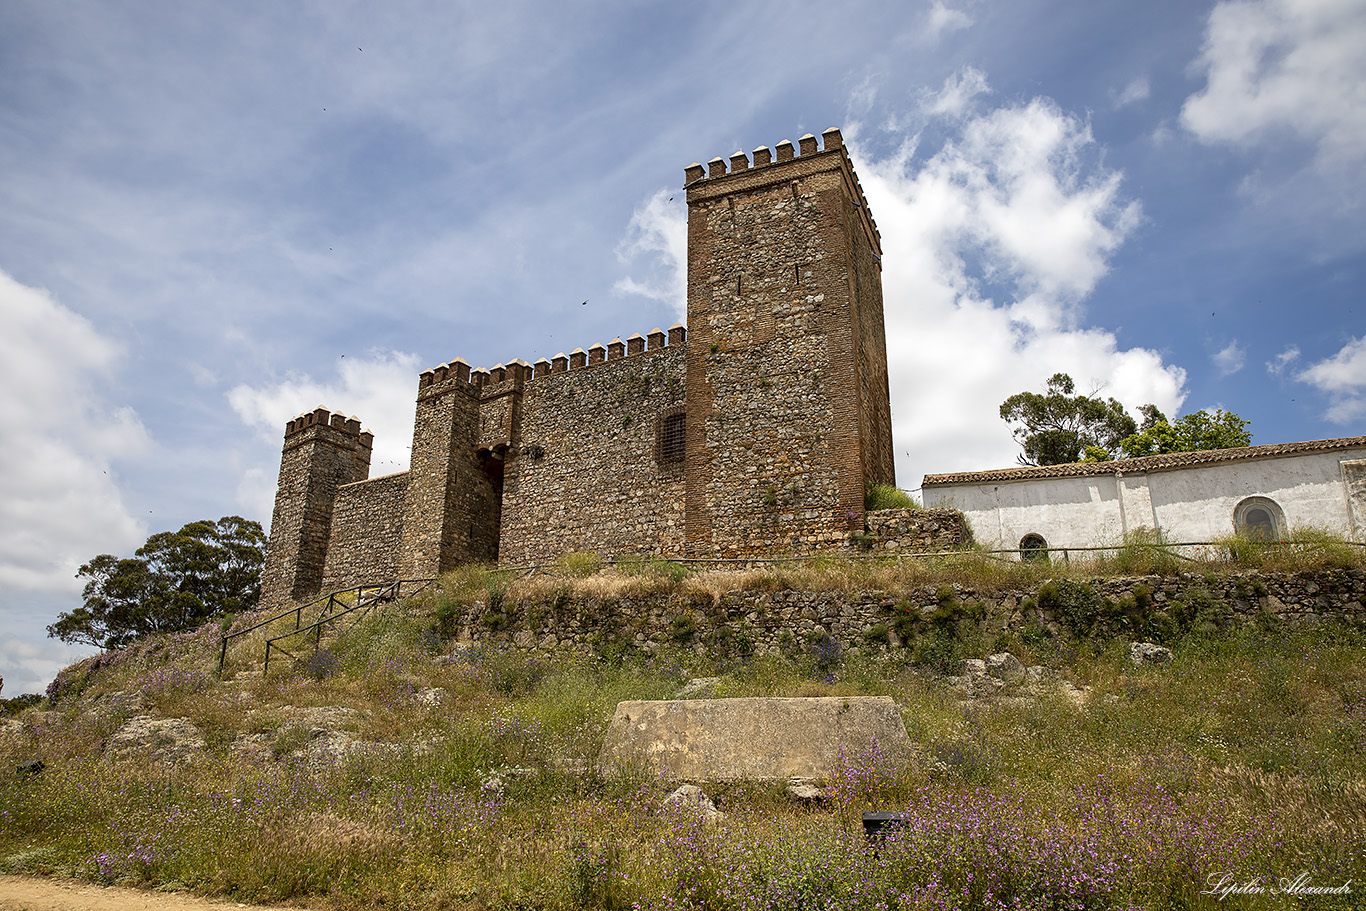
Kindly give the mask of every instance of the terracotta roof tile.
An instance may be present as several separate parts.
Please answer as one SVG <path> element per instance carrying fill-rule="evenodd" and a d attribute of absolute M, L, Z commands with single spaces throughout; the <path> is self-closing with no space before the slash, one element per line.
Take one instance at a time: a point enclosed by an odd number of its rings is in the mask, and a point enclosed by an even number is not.
<path fill-rule="evenodd" d="M 1271 458 L 1308 452 L 1366 448 L 1366 436 L 1175 453 L 1089 463 L 1082 462 L 1038 467 L 1020 467 L 972 472 L 924 475 L 922 487 L 1049 478 L 1113 475 L 1117 472 L 1150 472 L 1176 469 L 1196 465 L 1251 459 Z"/>

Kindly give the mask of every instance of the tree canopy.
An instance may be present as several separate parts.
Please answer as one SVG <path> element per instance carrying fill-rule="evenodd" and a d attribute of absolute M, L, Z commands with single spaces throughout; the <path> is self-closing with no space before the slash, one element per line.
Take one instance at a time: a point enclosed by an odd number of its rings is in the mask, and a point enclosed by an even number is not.
<path fill-rule="evenodd" d="M 1251 445 L 1252 433 L 1246 429 L 1250 422 L 1222 409 L 1196 411 L 1169 422 L 1165 416 L 1153 406 L 1149 405 L 1142 409 L 1145 419 L 1140 431 L 1121 441 L 1121 448 L 1127 458 L 1155 454 L 1241 447 Z"/>
<path fill-rule="evenodd" d="M 1032 466 L 1074 463 L 1096 448 L 1106 453 L 1115 451 L 1122 440 L 1138 431 L 1138 425 L 1115 398 L 1103 400 L 1098 397 L 1074 394 L 1076 384 L 1067 373 L 1056 373 L 1047 381 L 1045 393 L 1023 392 L 1010 396 L 1000 407 L 1000 417 L 1012 425 L 1013 435 L 1022 448 L 1019 463 Z"/>
<path fill-rule="evenodd" d="M 1075 394 L 1075 385 L 1069 374 L 1057 373 L 1048 379 L 1044 393 L 1022 392 L 1009 397 L 1000 407 L 1000 417 L 1012 425 L 1013 435 L 1022 448 L 1019 463 L 1032 466 L 1051 465 L 1082 461 L 1105 461 L 1113 458 L 1247 446 L 1251 444 L 1250 422 L 1222 409 L 1194 412 L 1171 422 L 1154 404 L 1142 405 L 1138 410 L 1144 421 L 1140 427 L 1117 400 Z"/>
<path fill-rule="evenodd" d="M 119 647 L 150 633 L 190 629 L 213 617 L 249 609 L 258 602 L 266 538 L 259 523 L 231 515 L 216 521 L 202 520 L 189 523 L 177 531 L 152 534 L 133 557 L 120 558 L 109 554 L 100 554 L 79 568 L 77 577 L 86 579 L 83 606 L 60 614 L 57 622 L 47 627 L 49 637 L 105 648 Z"/>

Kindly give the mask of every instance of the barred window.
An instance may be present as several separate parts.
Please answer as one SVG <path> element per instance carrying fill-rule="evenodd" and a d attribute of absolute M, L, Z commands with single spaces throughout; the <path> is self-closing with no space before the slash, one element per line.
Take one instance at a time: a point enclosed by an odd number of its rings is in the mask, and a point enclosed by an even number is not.
<path fill-rule="evenodd" d="M 686 439 L 686 414 L 680 411 L 664 415 L 660 421 L 658 435 L 658 458 L 661 463 L 681 462 L 684 458 Z"/>
<path fill-rule="evenodd" d="M 1034 562 L 1049 563 L 1049 553 L 1047 541 L 1040 535 L 1036 533 L 1031 533 L 1024 536 L 1019 545 L 1019 552 L 1022 560 Z"/>

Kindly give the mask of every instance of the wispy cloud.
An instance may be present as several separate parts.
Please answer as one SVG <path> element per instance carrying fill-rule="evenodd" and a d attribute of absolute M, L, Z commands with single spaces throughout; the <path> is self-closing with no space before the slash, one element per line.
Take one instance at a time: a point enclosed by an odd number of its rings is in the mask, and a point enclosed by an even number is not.
<path fill-rule="evenodd" d="M 958 117 L 964 115 L 975 98 L 990 91 L 985 74 L 976 68 L 969 66 L 952 75 L 946 79 L 940 91 L 925 94 L 921 103 L 922 112 L 928 116 L 943 116 Z"/>
<path fill-rule="evenodd" d="M 929 11 L 927 21 L 928 33 L 932 40 L 937 40 L 946 34 L 971 27 L 974 23 L 974 19 L 967 13 L 950 7 L 941 0 L 934 0 Z"/>
<path fill-rule="evenodd" d="M 680 321 L 686 319 L 686 298 L 687 214 L 681 190 L 660 189 L 635 209 L 629 224 L 626 236 L 617 247 L 617 258 L 631 269 L 639 263 L 647 278 L 623 277 L 615 283 L 614 290 L 622 294 L 640 295 L 670 305 Z"/>
<path fill-rule="evenodd" d="M 1132 80 L 1119 92 L 1111 91 L 1111 97 L 1114 107 L 1118 109 L 1148 99 L 1151 93 L 1150 84 L 1147 76 L 1140 76 Z"/>
<path fill-rule="evenodd" d="M 1246 358 L 1246 349 L 1238 343 L 1236 339 L 1213 355 L 1212 359 L 1221 377 L 1229 376 L 1243 369 Z"/>
<path fill-rule="evenodd" d="M 1296 361 L 1301 355 L 1300 349 L 1296 346 L 1292 345 L 1281 352 L 1265 364 L 1268 374 L 1275 376 L 1281 376 L 1290 364 Z"/>

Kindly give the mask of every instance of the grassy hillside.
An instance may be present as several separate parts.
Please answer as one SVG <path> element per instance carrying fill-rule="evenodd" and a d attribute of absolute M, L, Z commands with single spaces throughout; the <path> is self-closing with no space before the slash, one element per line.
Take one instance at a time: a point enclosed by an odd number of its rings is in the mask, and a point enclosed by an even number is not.
<path fill-rule="evenodd" d="M 192 890 L 247 901 L 288 901 L 328 908 L 1132 908 L 1262 906 L 1359 907 L 1366 890 L 1366 633 L 1336 623 L 1291 630 L 1188 630 L 1172 638 L 1173 663 L 1134 667 L 1125 640 L 1014 638 L 975 646 L 1006 646 L 1026 664 L 1047 665 L 1067 690 L 1012 683 L 990 697 L 969 700 L 902 650 L 853 657 L 813 647 L 790 655 L 724 656 L 673 645 L 648 658 L 552 659 L 457 645 L 442 635 L 441 605 L 496 592 L 507 600 L 660 587 L 686 598 L 752 584 L 852 588 L 935 581 L 930 569 L 830 562 L 732 574 L 691 574 L 674 563 L 611 569 L 578 558 L 554 574 L 515 581 L 488 570 L 469 570 L 418 600 L 373 614 L 296 662 L 276 662 L 260 677 L 265 629 L 233 647 L 224 678 L 217 677 L 219 627 L 154 639 L 64 672 L 50 705 L 7 721 L 0 742 L 0 871 L 51 874 Z M 717 695 L 892 695 L 919 750 L 908 770 L 892 772 L 875 755 L 847 756 L 821 803 L 798 802 L 779 781 L 704 786 L 725 816 L 713 824 L 661 806 L 672 787 L 644 770 L 605 776 L 592 763 L 619 700 L 668 698 L 699 676 L 718 676 Z M 1251 898 L 1202 894 L 1215 883 L 1275 885 L 1302 875 L 1301 886 L 1351 886 L 1351 894 Z M 858 822 L 863 809 L 910 810 L 907 828 L 871 851 Z M 937 570 L 983 586 L 993 573 L 1077 576 L 1082 569 L 962 564 Z M 38 757 L 46 767 L 36 774 L 14 774 L 19 763 Z"/>

